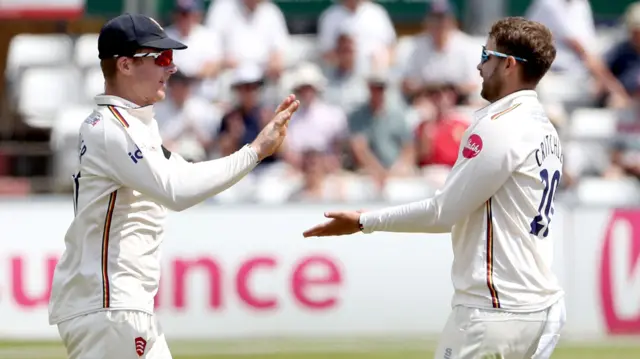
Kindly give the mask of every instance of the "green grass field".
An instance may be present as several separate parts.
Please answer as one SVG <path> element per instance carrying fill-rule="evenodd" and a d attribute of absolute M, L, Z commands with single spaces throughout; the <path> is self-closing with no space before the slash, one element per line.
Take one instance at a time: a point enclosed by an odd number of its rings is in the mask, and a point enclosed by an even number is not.
<path fill-rule="evenodd" d="M 172 343 L 170 343 L 174 359 L 234 359 L 249 358 L 272 359 L 322 359 L 330 357 L 332 359 L 431 359 L 433 355 L 434 342 L 420 343 L 413 341 L 364 341 L 324 342 L 319 341 L 307 342 L 297 342 L 273 340 L 266 341 Z M 552 358 L 557 359 L 640 359 L 640 338 L 627 340 L 623 343 L 613 344 L 600 343 L 591 345 L 570 343 L 561 345 L 556 351 Z M 0 359 L 65 359 L 64 350 L 58 343 L 42 342 L 24 342 L 0 341 Z"/>

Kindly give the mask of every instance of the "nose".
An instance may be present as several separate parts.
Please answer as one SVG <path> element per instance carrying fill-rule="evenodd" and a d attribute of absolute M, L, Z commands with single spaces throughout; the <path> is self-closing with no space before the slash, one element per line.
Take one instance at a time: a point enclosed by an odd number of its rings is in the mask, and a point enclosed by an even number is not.
<path fill-rule="evenodd" d="M 172 64 L 166 67 L 166 71 L 170 74 L 172 74 L 176 73 L 178 69 L 174 62 Z"/>
<path fill-rule="evenodd" d="M 476 67 L 478 71 L 481 71 L 482 62 L 480 62 L 476 65 L 478 66 Z"/>

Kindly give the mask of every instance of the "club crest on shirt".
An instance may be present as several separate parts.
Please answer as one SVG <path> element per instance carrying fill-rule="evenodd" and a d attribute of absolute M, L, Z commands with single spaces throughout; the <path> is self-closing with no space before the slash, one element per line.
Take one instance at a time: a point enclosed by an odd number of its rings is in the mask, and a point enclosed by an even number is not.
<path fill-rule="evenodd" d="M 470 159 L 476 157 L 481 151 L 483 147 L 483 142 L 480 136 L 476 134 L 473 134 L 469 136 L 466 144 L 463 149 L 462 152 L 463 157 Z"/>
<path fill-rule="evenodd" d="M 100 114 L 101 113 L 93 112 L 84 122 L 87 124 L 94 126 L 101 121 L 102 117 Z"/>
<path fill-rule="evenodd" d="M 134 339 L 134 340 L 136 352 L 139 357 L 142 357 L 144 354 L 146 349 L 147 341 L 141 337 L 138 337 Z"/>

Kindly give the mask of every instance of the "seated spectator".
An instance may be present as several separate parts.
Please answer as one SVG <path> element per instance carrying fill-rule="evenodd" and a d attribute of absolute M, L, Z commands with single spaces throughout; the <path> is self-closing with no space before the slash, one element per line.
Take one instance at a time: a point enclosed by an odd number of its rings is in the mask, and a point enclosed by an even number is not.
<path fill-rule="evenodd" d="M 627 38 L 615 46 L 607 53 L 606 58 L 607 66 L 611 73 L 624 85 L 627 92 L 631 93 L 637 70 L 640 70 L 640 3 L 632 3 L 627 9 L 625 16 L 625 24 L 628 34 Z"/>
<path fill-rule="evenodd" d="M 414 39 L 415 47 L 403 76 L 402 91 L 408 99 L 421 92 L 423 87 L 440 83 L 450 83 L 454 85 L 457 91 L 463 98 L 471 96 L 478 97 L 480 88 L 480 79 L 477 68 L 479 55 L 481 48 L 472 41 L 471 37 L 458 29 L 453 8 L 445 1 L 433 1 L 426 16 L 424 32 Z"/>
<path fill-rule="evenodd" d="M 239 150 L 243 146 L 252 142 L 257 136 L 264 126 L 268 123 L 270 112 L 260 101 L 262 86 L 264 82 L 262 70 L 257 65 L 248 64 L 239 66 L 235 71 L 232 83 L 232 88 L 235 94 L 236 105 L 228 112 L 222 118 L 217 140 L 214 147 L 217 151 L 219 156 L 227 156 Z M 262 164 L 275 162 L 275 156 L 271 156 L 262 161 Z"/>
<path fill-rule="evenodd" d="M 463 115 L 455 111 L 456 93 L 453 85 L 435 85 L 430 88 L 425 89 L 424 93 L 419 96 L 419 106 L 428 107 L 422 122 L 418 126 L 415 132 L 418 164 L 421 168 L 429 166 L 445 166 L 451 168 L 457 160 L 461 139 L 470 121 Z"/>
<path fill-rule="evenodd" d="M 189 160 L 198 161 L 206 159 L 206 148 L 210 147 L 213 139 L 211 134 L 217 131 L 222 113 L 218 108 L 202 98 L 193 95 L 192 83 L 195 79 L 179 71 L 169 79 L 166 99 L 154 105 L 155 116 L 164 145 L 168 149 L 177 153 Z"/>
<path fill-rule="evenodd" d="M 263 70 L 267 79 L 277 79 L 283 70 L 284 64 L 284 56 L 289 40 L 289 35 L 284 16 L 278 6 L 268 0 L 227 0 L 223 1 L 215 1 L 209 10 L 204 24 L 215 33 L 221 41 L 223 52 L 223 60 L 226 67 L 234 68 L 240 64 L 251 63 L 259 65 Z"/>
<path fill-rule="evenodd" d="M 336 59 L 335 49 L 339 35 L 345 31 L 349 32 L 355 41 L 357 58 L 356 64 L 359 70 L 366 73 L 374 71 L 386 71 L 391 63 L 396 41 L 396 34 L 391 20 L 385 8 L 371 0 L 341 0 L 340 3 L 329 6 L 320 16 L 318 22 L 318 38 L 320 49 L 326 62 L 330 64 L 335 63 Z"/>
<path fill-rule="evenodd" d="M 396 106 L 394 102 L 388 100 L 386 93 L 388 81 L 385 76 L 375 75 L 368 78 L 370 96 L 368 102 L 362 105 L 349 115 L 349 129 L 351 137 L 350 146 L 357 168 L 372 176 L 381 188 L 389 176 L 404 175 L 413 173 L 415 168 L 415 154 L 413 137 L 406 121 L 406 111 Z"/>
<path fill-rule="evenodd" d="M 611 165 L 604 173 L 604 177 L 615 178 L 625 176 L 635 177 L 640 179 L 640 69 L 634 71 L 635 75 L 635 80 L 634 85 L 629 82 L 628 86 L 633 96 L 633 102 L 625 109 L 619 111 L 617 127 L 618 138 L 615 140 L 611 149 Z"/>
<path fill-rule="evenodd" d="M 315 150 L 333 158 L 333 163 L 339 163 L 338 157 L 342 151 L 344 142 L 347 138 L 347 123 L 346 114 L 340 108 L 326 103 L 318 94 L 324 90 L 326 84 L 326 80 L 318 66 L 311 63 L 303 63 L 293 70 L 291 87 L 300 102 L 300 106 L 297 112 L 293 115 L 288 128 L 287 138 L 283 145 L 283 158 L 296 169 L 301 169 L 303 164 L 302 153 L 309 150 Z"/>
<path fill-rule="evenodd" d="M 608 69 L 603 60 L 594 47 L 597 39 L 592 10 L 588 0 L 568 0 L 564 1 L 552 0 L 534 0 L 527 11 L 527 18 L 541 23 L 548 27 L 553 34 L 557 51 L 556 58 L 551 67 L 551 71 L 562 75 L 574 84 L 586 83 L 590 80 L 589 75 L 596 81 L 597 86 L 595 93 L 586 88 L 585 94 L 589 99 L 588 104 L 595 105 L 601 94 L 607 94 L 609 106 L 624 107 L 630 102 L 630 97 L 624 88 Z"/>
<path fill-rule="evenodd" d="M 368 96 L 368 90 L 366 81 L 363 75 L 357 71 L 355 61 L 355 46 L 353 38 L 349 34 L 343 33 L 338 37 L 335 52 L 335 64 L 327 66 L 325 71 L 328 81 L 326 90 L 323 97 L 328 102 L 342 108 L 346 113 L 350 113 L 358 106 L 365 102 Z"/>
<path fill-rule="evenodd" d="M 345 198 L 343 183 L 343 178 L 336 176 L 331 176 L 332 171 L 330 162 L 333 159 L 328 158 L 326 153 L 313 150 L 307 150 L 301 153 L 302 165 L 301 170 L 303 177 L 302 186 L 290 196 L 289 201 L 296 202 L 334 202 L 343 201 Z"/>
<path fill-rule="evenodd" d="M 214 90 L 216 76 L 225 68 L 222 59 L 222 49 L 216 35 L 201 24 L 203 7 L 202 0 L 177 0 L 173 15 L 173 23 L 166 30 L 167 35 L 182 42 L 189 47 L 184 50 L 174 52 L 174 61 L 180 70 L 188 76 L 199 81 L 194 81 L 194 85 L 198 88 L 198 94 L 212 99 L 217 95 Z"/>

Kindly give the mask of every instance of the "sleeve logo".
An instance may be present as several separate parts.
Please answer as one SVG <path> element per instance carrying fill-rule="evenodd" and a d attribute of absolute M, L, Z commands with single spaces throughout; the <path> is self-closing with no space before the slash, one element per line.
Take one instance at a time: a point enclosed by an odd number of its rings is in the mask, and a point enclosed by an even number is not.
<path fill-rule="evenodd" d="M 473 134 L 469 136 L 466 144 L 463 149 L 462 152 L 463 157 L 469 159 L 476 157 L 481 151 L 483 147 L 483 142 L 480 136 L 476 134 Z"/>
<path fill-rule="evenodd" d="M 143 155 L 140 149 L 136 145 L 136 150 L 132 152 L 129 152 L 128 155 L 134 164 L 138 164 L 136 163 L 140 162 L 138 161 L 143 159 Z"/>

